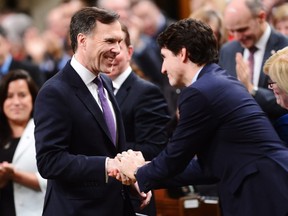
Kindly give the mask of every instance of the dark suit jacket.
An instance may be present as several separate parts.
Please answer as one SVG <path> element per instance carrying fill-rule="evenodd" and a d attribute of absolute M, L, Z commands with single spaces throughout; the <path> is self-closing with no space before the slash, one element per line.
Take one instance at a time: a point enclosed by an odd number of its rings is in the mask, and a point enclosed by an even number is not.
<path fill-rule="evenodd" d="M 43 73 L 40 70 L 38 66 L 31 63 L 27 61 L 18 61 L 14 59 L 12 59 L 11 66 L 10 64 L 9 70 L 21 69 L 25 70 L 30 74 L 32 78 L 38 86 L 40 88 L 43 84 L 45 82 Z"/>
<path fill-rule="evenodd" d="M 268 89 L 268 76 L 265 75 L 263 71 L 263 67 L 267 59 L 276 51 L 283 48 L 288 45 L 288 38 L 272 30 L 271 34 L 268 40 L 263 58 L 258 87 L 258 90 L 254 98 L 258 103 L 271 120 L 273 121 L 287 112 L 287 111 L 279 106 L 276 102 L 275 96 L 272 91 Z M 234 40 L 226 43 L 222 47 L 220 51 L 219 64 L 222 68 L 226 69 L 231 75 L 236 76 L 236 64 L 235 57 L 237 52 L 243 53 L 244 49 L 238 41 Z"/>
<path fill-rule="evenodd" d="M 230 76 L 215 63 L 204 67 L 200 73 L 197 81 L 182 91 L 179 97 L 179 107 L 180 117 L 178 125 L 170 141 L 162 152 L 148 164 L 139 169 L 136 176 L 140 189 L 146 191 L 153 188 L 203 183 L 218 181 L 220 202 L 223 210 L 223 216 L 229 215 L 233 216 L 272 215 L 271 211 L 266 210 L 273 208 L 275 215 L 285 215 L 288 211 L 288 183 L 282 183 L 288 180 L 288 150 L 283 144 L 265 114 L 243 85 L 237 81 L 234 77 Z M 182 172 L 188 166 L 187 170 L 171 183 L 164 181 Z M 198 159 L 196 164 L 192 159 L 196 154 Z M 263 166 L 266 162 L 270 166 Z M 277 168 L 271 169 L 272 165 Z M 262 194 L 257 194 L 258 190 Z"/>
<path fill-rule="evenodd" d="M 166 129 L 165 130 L 166 125 L 170 119 L 167 104 L 163 95 L 157 86 L 149 82 L 142 79 L 132 72 L 121 86 L 116 95 L 116 99 L 121 111 L 125 129 L 127 147 L 139 151 L 141 151 L 146 160 L 151 160 L 161 152 L 168 142 L 168 137 Z"/>
<path fill-rule="evenodd" d="M 121 183 L 115 179 L 110 178 L 106 184 L 105 165 L 106 157 L 115 157 L 117 153 L 126 150 L 125 137 L 121 115 L 112 91 L 112 81 L 105 76 L 101 75 L 103 78 L 103 85 L 107 90 L 111 99 L 115 112 L 117 121 L 118 137 L 117 147 L 114 146 L 101 111 L 97 103 L 80 77 L 71 66 L 69 60 L 64 69 L 51 78 L 44 84 L 37 97 L 34 116 L 35 120 L 36 158 L 39 171 L 42 176 L 48 179 L 48 184 L 44 208 L 44 215 L 51 216 L 73 216 L 86 216 L 105 215 L 109 216 L 128 215 L 133 211 L 131 205 L 125 209 L 128 204 L 126 189 Z"/>
<path fill-rule="evenodd" d="M 127 148 L 142 152 L 143 155 L 146 160 L 151 160 L 161 152 L 165 147 L 168 141 L 168 137 L 166 127 L 166 125 L 170 119 L 169 114 L 168 107 L 164 97 L 160 90 L 160 88 L 150 82 L 142 79 L 132 72 L 122 84 L 116 95 L 116 99 L 121 111 L 125 129 Z M 139 209 L 140 203 L 139 199 L 135 196 L 131 196 L 134 208 L 137 212 L 151 216 L 156 215 L 156 210 L 154 196 L 152 198 L 149 205 L 142 210 Z"/>

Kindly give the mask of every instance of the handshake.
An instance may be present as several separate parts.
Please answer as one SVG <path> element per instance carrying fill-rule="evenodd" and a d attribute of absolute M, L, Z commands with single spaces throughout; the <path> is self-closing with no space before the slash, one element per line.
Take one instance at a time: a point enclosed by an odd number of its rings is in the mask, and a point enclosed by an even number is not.
<path fill-rule="evenodd" d="M 146 164 L 145 160 L 141 152 L 137 151 L 130 150 L 117 154 L 117 156 L 113 159 L 109 158 L 107 164 L 107 168 L 108 176 L 113 177 L 122 182 L 123 184 L 128 185 L 134 184 L 136 181 L 135 173 L 139 167 L 140 167 Z"/>
<path fill-rule="evenodd" d="M 140 209 L 141 208 L 142 209 L 149 204 L 150 201 L 152 196 L 152 192 L 150 191 L 147 193 L 141 192 L 136 181 L 135 173 L 139 167 L 140 167 L 146 164 L 145 160 L 141 152 L 137 151 L 129 150 L 126 152 L 122 152 L 121 154 L 117 154 L 117 155 L 114 159 L 109 158 L 107 164 L 107 168 L 108 176 L 113 177 L 122 182 L 122 184 L 127 185 L 132 185 L 137 192 L 141 201 Z"/>

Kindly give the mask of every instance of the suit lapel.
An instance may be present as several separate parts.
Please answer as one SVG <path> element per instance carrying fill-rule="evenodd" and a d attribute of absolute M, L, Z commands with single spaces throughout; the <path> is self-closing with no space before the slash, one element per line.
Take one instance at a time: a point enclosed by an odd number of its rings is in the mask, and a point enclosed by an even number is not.
<path fill-rule="evenodd" d="M 136 75 L 132 72 L 127 78 L 121 86 L 116 95 L 116 99 L 120 107 L 121 107 L 122 104 L 125 100 L 127 96 L 128 95 L 132 85 L 136 77 L 135 77 Z"/>
<path fill-rule="evenodd" d="M 71 67 L 70 62 L 68 62 L 66 66 L 66 67 L 70 68 L 66 71 L 66 74 L 70 74 L 66 76 L 69 81 L 68 81 L 73 87 L 74 85 L 75 92 L 77 96 L 83 103 L 87 109 L 95 118 L 99 125 L 110 139 L 113 144 L 110 134 L 109 130 L 107 126 L 101 110 L 99 106 L 85 84 L 75 70 Z M 106 88 L 106 83 L 105 86 Z"/>
<path fill-rule="evenodd" d="M 13 163 L 17 162 L 21 157 L 25 151 L 28 151 L 32 144 L 33 145 L 35 143 L 34 136 L 33 137 L 34 129 L 34 124 L 33 120 L 30 120 L 27 125 L 20 139 L 17 147 L 13 157 Z M 32 154 L 31 156 L 33 156 Z"/>
<path fill-rule="evenodd" d="M 275 48 L 277 43 L 277 37 L 275 37 L 275 34 L 273 30 L 272 29 L 271 34 L 267 42 L 266 48 L 264 54 L 262 63 L 261 68 L 262 68 L 261 71 L 259 79 L 259 83 L 258 86 L 263 86 L 267 85 L 267 81 L 268 79 L 266 75 L 265 75 L 263 71 L 263 67 L 266 61 L 270 56 L 276 52 Z"/>

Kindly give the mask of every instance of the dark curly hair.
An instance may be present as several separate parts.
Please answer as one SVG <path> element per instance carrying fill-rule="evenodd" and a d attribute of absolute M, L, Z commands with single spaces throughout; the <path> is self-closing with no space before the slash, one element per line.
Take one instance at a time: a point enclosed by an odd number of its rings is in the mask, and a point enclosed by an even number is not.
<path fill-rule="evenodd" d="M 218 51 L 217 42 L 210 26 L 196 19 L 188 18 L 176 22 L 167 27 L 167 29 L 158 36 L 158 43 L 161 48 L 166 48 L 170 50 L 174 55 L 178 54 L 182 48 L 186 48 L 188 53 L 188 58 L 194 63 L 200 66 L 201 65 L 211 63 L 218 63 Z"/>

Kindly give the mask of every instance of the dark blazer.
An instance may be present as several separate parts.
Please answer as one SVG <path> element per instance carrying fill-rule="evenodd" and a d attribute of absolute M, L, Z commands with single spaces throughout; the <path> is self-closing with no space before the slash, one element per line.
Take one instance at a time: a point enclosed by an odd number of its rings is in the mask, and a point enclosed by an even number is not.
<path fill-rule="evenodd" d="M 161 152 L 165 147 L 168 141 L 168 137 L 166 127 L 166 125 L 170 119 L 168 108 L 166 101 L 158 86 L 141 78 L 132 72 L 123 83 L 116 94 L 116 99 L 121 111 L 125 129 L 127 148 L 142 152 L 143 155 L 146 160 L 151 160 Z M 143 209 L 139 209 L 140 202 L 138 197 L 131 195 L 131 198 L 135 211 L 139 213 L 151 216 L 156 215 L 156 208 L 154 196 L 151 199 L 150 204 Z"/>
<path fill-rule="evenodd" d="M 36 83 L 39 86 L 37 87 L 41 87 L 45 81 L 43 73 L 40 70 L 38 66 L 27 61 L 18 61 L 14 59 L 12 59 L 9 69 L 10 70 L 21 69 L 25 70 L 30 74 L 32 78 Z"/>
<path fill-rule="evenodd" d="M 196 82 L 188 87 L 183 89 L 179 97 L 179 107 L 180 117 L 178 125 L 170 141 L 162 152 L 148 164 L 139 169 L 136 176 L 141 191 L 147 191 L 153 188 L 193 184 L 218 182 L 219 199 L 224 216 L 286 215 L 288 211 L 288 150 L 283 144 L 265 114 L 243 85 L 233 77 L 229 75 L 216 64 L 204 66 Z M 169 182 L 168 179 L 178 174 L 178 177 Z M 191 160 L 196 155 L 199 160 Z"/>
<path fill-rule="evenodd" d="M 116 95 L 116 99 L 121 111 L 125 129 L 127 147 L 142 152 L 146 160 L 151 160 L 161 152 L 168 142 L 168 137 L 166 129 L 166 124 L 169 122 L 170 118 L 167 104 L 163 95 L 157 86 L 143 79 L 142 79 L 132 72 L 127 78 L 121 86 Z"/>
<path fill-rule="evenodd" d="M 267 59 L 276 51 L 283 48 L 288 45 L 288 38 L 272 29 L 272 31 L 267 43 L 262 63 L 258 87 L 258 90 L 254 98 L 258 103 L 271 120 L 273 121 L 287 112 L 287 111 L 279 106 L 276 102 L 275 97 L 273 93 L 268 87 L 268 76 L 265 75 L 263 71 L 263 67 Z M 235 57 L 237 52 L 243 53 L 244 49 L 238 41 L 234 40 L 226 43 L 222 47 L 220 51 L 219 61 L 219 65 L 223 68 L 227 70 L 230 74 L 236 77 L 236 64 Z"/>
<path fill-rule="evenodd" d="M 57 216 L 61 215 L 70 216 L 88 216 L 103 215 L 107 216 L 130 215 L 134 215 L 130 202 L 127 198 L 126 188 L 120 182 L 110 177 L 106 184 L 105 165 L 106 157 L 114 158 L 118 152 L 126 150 L 124 130 L 120 111 L 118 107 L 112 91 L 112 81 L 102 74 L 103 84 L 107 90 L 111 99 L 115 112 L 117 121 L 118 137 L 117 147 L 114 146 L 101 111 L 97 103 L 80 77 L 71 66 L 69 61 L 63 69 L 45 83 L 39 93 L 36 100 L 34 117 L 35 121 L 36 156 L 38 168 L 40 173 L 43 177 L 48 179 L 48 184 L 43 215 L 52 216 Z"/>
<path fill-rule="evenodd" d="M 177 107 L 177 103 L 178 93 L 180 90 L 173 87 L 169 84 L 168 78 L 161 73 L 161 69 L 163 60 L 162 59 L 159 45 L 157 43 L 157 38 L 159 34 L 163 31 L 170 25 L 176 21 L 172 19 L 163 14 L 165 19 L 164 21 L 157 31 L 154 36 L 141 35 L 141 39 L 145 45 L 144 47 L 141 47 L 140 51 L 135 48 L 133 55 L 133 59 L 137 65 L 148 79 L 152 82 L 160 87 L 168 104 L 168 108 L 171 115 L 175 115 Z"/>

